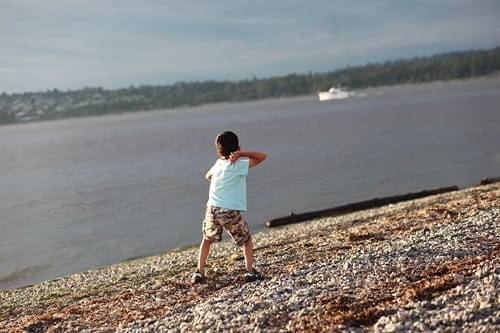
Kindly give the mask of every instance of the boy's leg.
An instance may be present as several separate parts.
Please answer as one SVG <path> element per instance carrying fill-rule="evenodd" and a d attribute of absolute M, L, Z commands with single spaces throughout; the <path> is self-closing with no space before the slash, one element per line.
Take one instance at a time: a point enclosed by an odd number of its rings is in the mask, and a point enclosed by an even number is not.
<path fill-rule="evenodd" d="M 264 278 L 260 272 L 253 268 L 253 262 L 254 258 L 253 255 L 253 243 L 251 239 L 251 237 L 243 246 L 243 250 L 245 258 L 245 262 L 246 270 L 244 275 L 246 282 L 251 282 L 259 280 L 264 280 Z"/>
<path fill-rule="evenodd" d="M 204 272 L 204 268 L 210 251 L 211 243 L 219 241 L 222 239 L 222 227 L 217 220 L 217 212 L 219 208 L 211 206 L 207 206 L 203 223 L 202 231 L 203 235 L 199 251 L 198 264 L 197 269 L 203 276 Z"/>
<path fill-rule="evenodd" d="M 206 262 L 206 260 L 209 254 L 211 245 L 212 242 L 208 240 L 204 239 L 202 239 L 200 246 L 199 252 L 198 265 L 197 270 L 202 274 L 204 274 L 204 269 Z"/>
<path fill-rule="evenodd" d="M 234 242 L 239 246 L 243 246 L 243 252 L 245 259 L 245 265 L 247 270 L 249 271 L 253 269 L 253 245 L 248 224 L 242 217 L 241 212 L 234 210 L 225 210 L 221 220 L 221 224 L 226 231 L 230 234 Z"/>
<path fill-rule="evenodd" d="M 253 252 L 253 245 L 248 224 L 242 217 L 240 211 L 234 211 L 226 210 L 221 223 L 226 231 L 229 233 L 236 244 L 243 247 L 243 252 L 245 260 L 245 280 L 249 282 L 257 280 L 262 280 L 263 278 L 261 274 L 253 268 L 254 259 Z"/>
<path fill-rule="evenodd" d="M 247 242 L 243 244 L 243 250 L 245 261 L 246 270 L 248 271 L 252 271 L 253 269 L 253 245 L 251 237 Z"/>

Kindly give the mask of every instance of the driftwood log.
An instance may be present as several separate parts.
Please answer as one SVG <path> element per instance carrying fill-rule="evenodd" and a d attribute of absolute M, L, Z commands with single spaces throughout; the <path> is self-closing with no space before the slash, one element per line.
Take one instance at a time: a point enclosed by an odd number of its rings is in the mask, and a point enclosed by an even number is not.
<path fill-rule="evenodd" d="M 482 178 L 480 184 L 481 185 L 493 184 L 494 183 L 500 182 L 500 177 L 497 177 L 493 178 Z"/>
<path fill-rule="evenodd" d="M 421 198 L 428 196 L 459 190 L 458 186 L 452 186 L 430 190 L 425 190 L 417 192 L 380 198 L 376 198 L 369 200 L 357 202 L 322 210 L 300 213 L 297 214 L 293 213 L 291 215 L 272 219 L 266 222 L 266 227 L 276 227 L 294 223 L 300 222 L 317 218 L 341 215 L 357 211 L 369 209 L 403 201 L 406 201 Z"/>

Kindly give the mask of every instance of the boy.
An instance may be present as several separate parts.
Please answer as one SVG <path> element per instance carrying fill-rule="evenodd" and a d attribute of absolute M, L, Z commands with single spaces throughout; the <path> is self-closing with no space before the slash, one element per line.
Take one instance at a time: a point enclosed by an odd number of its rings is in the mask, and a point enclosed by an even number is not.
<path fill-rule="evenodd" d="M 192 277 L 192 283 L 201 283 L 204 278 L 204 268 L 212 242 L 222 241 L 222 229 L 226 230 L 236 244 L 243 247 L 246 270 L 244 275 L 246 282 L 250 282 L 263 279 L 262 275 L 253 268 L 253 245 L 248 225 L 241 215 L 240 211 L 246 211 L 246 178 L 249 169 L 263 162 L 267 157 L 266 153 L 251 151 L 242 151 L 239 146 L 238 137 L 233 132 L 227 131 L 217 135 L 215 145 L 219 158 L 205 176 L 210 182 L 209 197 L 205 217 L 203 221 L 203 238 L 200 246 L 197 270 Z"/>

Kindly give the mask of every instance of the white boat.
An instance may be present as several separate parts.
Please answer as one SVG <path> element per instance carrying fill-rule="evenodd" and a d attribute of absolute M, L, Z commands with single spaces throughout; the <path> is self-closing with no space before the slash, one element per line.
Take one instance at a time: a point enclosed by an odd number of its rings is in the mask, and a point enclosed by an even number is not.
<path fill-rule="evenodd" d="M 345 99 L 354 95 L 354 93 L 343 88 L 337 88 L 333 87 L 328 90 L 328 91 L 324 92 L 320 92 L 318 93 L 319 99 L 320 101 L 324 101 L 338 99 Z"/>

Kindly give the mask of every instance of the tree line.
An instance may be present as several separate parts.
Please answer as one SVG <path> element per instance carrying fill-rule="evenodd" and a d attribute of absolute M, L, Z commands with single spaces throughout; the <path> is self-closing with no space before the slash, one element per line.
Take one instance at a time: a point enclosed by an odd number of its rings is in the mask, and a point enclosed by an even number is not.
<path fill-rule="evenodd" d="M 352 66 L 324 73 L 291 74 L 284 76 L 261 79 L 256 78 L 234 82 L 228 81 L 179 82 L 172 85 L 154 86 L 149 85 L 112 90 L 106 90 L 102 88 L 88 88 L 63 92 L 56 89 L 40 93 L 0 94 L 0 123 L 10 123 L 22 121 L 54 119 L 84 116 L 199 105 L 208 103 L 246 101 L 258 99 L 312 94 L 328 89 L 333 86 L 344 86 L 352 89 L 443 80 L 464 79 L 492 74 L 500 72 L 500 47 L 487 50 L 475 50 L 447 53 L 426 57 L 420 57 L 356 66 Z"/>

